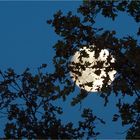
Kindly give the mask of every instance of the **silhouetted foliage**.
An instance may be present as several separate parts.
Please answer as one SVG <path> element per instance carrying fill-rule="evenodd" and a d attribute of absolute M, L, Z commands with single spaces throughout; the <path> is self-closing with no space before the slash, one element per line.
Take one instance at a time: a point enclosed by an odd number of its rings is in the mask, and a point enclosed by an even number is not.
<path fill-rule="evenodd" d="M 58 61 L 53 65 L 57 65 L 61 59 L 67 60 L 80 48 L 87 45 L 87 49 L 91 47 L 89 46 L 93 44 L 97 47 L 92 49 L 95 51 L 95 57 L 98 58 L 100 50 L 105 48 L 109 50 L 116 60 L 114 65 L 113 62 L 107 70 L 106 75 L 111 69 L 115 69 L 117 71 L 117 75 L 111 87 L 106 85 L 107 82 L 108 84 L 109 78 L 105 76 L 104 85 L 99 95 L 105 99 L 105 107 L 109 101 L 108 97 L 111 94 L 115 94 L 117 99 L 118 96 L 120 102 L 115 104 L 119 108 L 119 113 L 113 116 L 113 121 L 117 121 L 119 117 L 122 119 L 122 125 L 128 125 L 128 124 L 132 126 L 127 132 L 126 138 L 140 138 L 139 112 L 138 110 L 139 106 L 140 86 L 140 53 L 139 40 L 135 39 L 135 37 L 128 35 L 121 38 L 117 38 L 116 35 L 117 31 L 113 30 L 113 31 L 106 30 L 101 27 L 97 29 L 94 23 L 96 22 L 96 18 L 97 14 L 101 14 L 103 16 L 107 18 L 111 18 L 114 22 L 118 15 L 122 12 L 126 13 L 133 17 L 138 24 L 140 21 L 140 1 L 93 1 L 87 0 L 78 8 L 77 12 L 81 14 L 80 18 L 79 16 L 73 15 L 71 11 L 65 16 L 60 10 L 54 15 L 54 19 L 48 22 L 53 26 L 56 33 L 63 39 L 58 41 L 57 46 L 54 46 L 55 50 L 61 53 L 56 53 L 56 56 L 54 58 L 54 62 Z M 60 81 L 64 83 L 67 78 L 67 73 L 70 71 L 74 72 L 72 67 L 69 65 L 69 61 L 65 61 L 62 66 L 66 68 L 63 70 L 64 76 Z M 89 95 L 84 93 L 79 93 L 78 97 L 73 98 L 72 105 L 74 105 L 80 102 Z M 79 70 L 80 71 L 84 70 L 87 67 L 91 66 L 91 64 L 85 64 L 84 66 L 76 63 L 75 66 L 78 70 L 74 73 L 80 76 Z M 136 99 L 132 104 L 128 103 L 125 103 L 123 99 L 126 95 Z M 81 51 L 81 55 L 79 59 L 82 57 L 88 57 L 88 55 Z M 101 63 L 94 66 L 94 68 L 102 68 L 102 63 Z M 139 28 L 137 34 L 139 37 Z M 100 71 L 96 71 L 97 75 Z M 63 49 L 63 52 L 61 51 L 58 50 Z M 74 64 L 74 62 L 71 63 Z"/>
<path fill-rule="evenodd" d="M 5 134 L 5 138 L 40 138 L 63 139 L 71 139 L 84 138 L 82 137 L 88 138 L 97 136 L 100 133 L 94 131 L 95 125 L 93 124 L 97 121 L 104 123 L 102 120 L 94 115 L 93 114 L 91 109 L 85 108 L 80 116 L 84 119 L 77 121 L 77 127 L 74 127 L 73 123 L 71 122 L 64 124 L 61 120 L 59 116 L 63 114 L 62 107 L 54 105 L 53 100 L 56 100 L 56 93 L 59 92 L 59 87 L 55 86 L 54 83 L 56 79 L 54 76 L 55 75 L 43 73 L 43 70 L 46 65 L 47 64 L 43 64 L 38 70 L 38 74 L 34 75 L 30 73 L 29 69 L 26 69 L 21 75 L 17 75 L 12 68 L 4 72 L 0 72 L 1 77 L 0 88 L 1 95 L 0 96 L 0 104 L 1 114 L 7 116 L 8 120 L 4 130 Z"/>
<path fill-rule="evenodd" d="M 81 116 L 84 120 L 78 121 L 76 126 L 71 122 L 64 124 L 59 116 L 64 115 L 61 106 L 55 106 L 55 101 L 61 98 L 65 101 L 70 94 L 75 90 L 75 82 L 72 82 L 69 72 L 71 71 L 80 76 L 81 73 L 79 71 L 91 66 L 90 62 L 83 65 L 69 61 L 75 52 L 84 46 L 91 49 L 91 51 L 95 51 L 95 58 L 98 58 L 101 49 L 108 49 L 115 58 L 116 59 L 115 64 L 110 62 L 110 66 L 106 69 L 106 75 L 112 69 L 117 70 L 117 75 L 111 86 L 106 85 L 110 79 L 108 76 L 104 77 L 104 84 L 99 95 L 104 99 L 106 107 L 109 101 L 108 97 L 112 94 L 115 94 L 118 99 L 116 106 L 118 109 L 118 113 L 114 114 L 112 121 L 118 121 L 119 117 L 122 121 L 122 125 L 131 125 L 127 132 L 126 138 L 140 138 L 140 62 L 140 49 L 138 40 L 129 35 L 122 38 L 117 38 L 115 30 L 111 31 L 101 28 L 103 27 L 97 28 L 94 25 L 98 13 L 107 18 L 111 18 L 114 22 L 120 12 L 124 12 L 132 16 L 138 24 L 140 21 L 140 1 L 97 1 L 87 0 L 76 10 L 81 16 L 73 15 L 71 11 L 64 15 L 61 10 L 54 14 L 53 19 L 47 21 L 48 24 L 52 25 L 57 35 L 59 35 L 60 39 L 53 47 L 56 53 L 53 59 L 53 63 L 55 68 L 55 73 L 44 73 L 44 69 L 48 66 L 45 64 L 38 68 L 38 74 L 32 74 L 28 68 L 20 75 L 16 74 L 12 68 L 4 72 L 0 71 L 0 106 L 1 114 L 5 115 L 8 119 L 4 130 L 5 134 L 5 138 L 39 138 L 62 139 L 94 138 L 101 133 L 95 131 L 95 122 L 98 121 L 103 124 L 105 124 L 104 120 L 103 120 L 92 113 L 92 110 L 88 108 L 84 108 Z M 74 106 L 81 102 L 88 96 L 88 92 L 82 89 L 81 89 L 79 93 L 72 98 L 71 105 Z M 130 96 L 136 100 L 132 103 L 127 103 L 123 100 L 125 96 Z M 95 74 L 100 75 L 100 70 L 103 66 L 103 62 L 98 62 L 98 64 L 92 67 L 100 69 Z M 81 50 L 79 59 L 83 57 L 88 57 L 87 53 Z M 74 72 L 71 62 L 78 69 Z M 90 87 L 93 83 L 85 83 Z M 90 47 L 93 43 L 96 47 L 94 48 Z M 109 61 L 111 58 L 110 54 L 107 60 Z M 138 36 L 140 34 L 138 29 Z"/>

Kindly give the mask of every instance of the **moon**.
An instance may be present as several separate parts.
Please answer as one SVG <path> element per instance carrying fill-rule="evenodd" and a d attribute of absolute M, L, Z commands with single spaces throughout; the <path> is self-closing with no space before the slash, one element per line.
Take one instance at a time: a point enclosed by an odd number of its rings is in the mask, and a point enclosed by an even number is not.
<path fill-rule="evenodd" d="M 106 72 L 109 67 L 111 63 L 115 63 L 115 58 L 111 55 L 107 49 L 102 49 L 99 54 L 99 56 L 95 58 L 95 51 L 92 50 L 94 49 L 90 49 L 95 47 L 95 45 L 90 45 L 90 46 L 88 49 L 86 46 L 78 50 L 72 57 L 70 61 L 70 75 L 72 79 L 78 87 L 85 90 L 89 92 L 99 92 L 103 86 L 105 78 L 109 77 L 109 79 L 107 83 L 107 85 L 111 85 L 111 84 L 115 78 L 117 71 L 113 69 L 108 69 L 111 71 Z M 108 57 L 108 61 L 107 59 Z"/>

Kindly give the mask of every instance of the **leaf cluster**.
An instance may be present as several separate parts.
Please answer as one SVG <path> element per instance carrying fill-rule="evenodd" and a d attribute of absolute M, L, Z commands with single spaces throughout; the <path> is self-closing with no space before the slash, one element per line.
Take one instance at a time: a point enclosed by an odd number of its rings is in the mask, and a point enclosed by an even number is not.
<path fill-rule="evenodd" d="M 59 61 L 61 57 L 66 58 L 67 61 L 63 64 L 64 75 L 59 80 L 64 82 L 68 77 L 68 72 L 71 71 L 75 72 L 80 77 L 80 70 L 84 70 L 92 65 L 88 64 L 83 65 L 76 63 L 74 68 L 70 66 L 68 61 L 75 52 L 84 46 L 88 46 L 86 47 L 90 49 L 90 45 L 94 44 L 97 47 L 94 49 L 96 58 L 98 58 L 101 49 L 108 49 L 115 58 L 115 63 L 110 63 L 110 67 L 106 71 L 106 75 L 110 70 L 115 69 L 117 72 L 117 74 L 114 81 L 110 87 L 105 85 L 110 80 L 107 75 L 104 80 L 104 85 L 101 91 L 100 96 L 105 99 L 105 106 L 109 101 L 108 96 L 114 93 L 117 96 L 122 96 L 122 98 L 128 96 L 138 99 L 140 95 L 140 63 L 139 65 L 140 57 L 140 49 L 139 45 L 138 40 L 131 36 L 125 36 L 122 38 L 118 38 L 115 36 L 117 31 L 113 30 L 114 31 L 105 30 L 101 27 L 97 29 L 94 24 L 96 22 L 96 18 L 97 14 L 101 14 L 103 16 L 107 18 L 111 18 L 114 22 L 118 15 L 123 12 L 132 16 L 134 20 L 138 23 L 140 22 L 140 1 L 97 1 L 85 0 L 82 5 L 78 8 L 77 12 L 81 14 L 82 18 L 76 15 L 72 15 L 72 11 L 66 15 L 62 15 L 64 14 L 60 11 L 54 15 L 54 19 L 50 23 L 54 28 L 57 34 L 59 34 L 62 38 L 60 45 L 58 41 L 57 47 L 55 47 L 56 52 L 58 47 L 61 48 L 61 55 L 56 54 L 54 60 Z M 138 115 L 139 117 L 139 112 L 136 108 L 134 102 L 134 105 L 130 105 L 129 103 L 121 105 L 116 103 L 116 106 L 119 106 L 119 114 L 115 114 L 112 121 L 117 121 L 120 117 L 122 120 L 122 125 L 131 124 L 132 128 L 129 129 L 127 137 L 134 138 L 138 136 L 140 126 L 138 122 L 139 120 Z M 80 93 L 77 97 L 73 98 L 72 105 L 75 105 L 80 102 L 88 95 Z M 98 67 L 99 68 L 96 72 L 98 75 L 100 72 L 100 68 L 103 66 L 98 64 L 93 67 L 94 68 Z M 85 52 L 81 52 L 79 59 L 83 57 L 89 57 Z M 67 51 L 67 58 L 63 52 Z M 137 35 L 139 35 L 139 28 Z M 65 46 L 64 49 L 61 44 Z M 111 59 L 108 57 L 108 61 Z M 86 83 L 89 85 L 90 87 L 90 83 Z M 59 66 L 62 67 L 61 63 Z M 69 26 L 69 21 L 71 23 Z M 55 62 L 54 65 L 57 65 Z M 73 19 L 74 17 L 75 21 Z M 74 69 L 77 68 L 77 70 Z"/>
<path fill-rule="evenodd" d="M 34 138 L 41 139 L 71 139 L 96 137 L 99 133 L 95 131 L 95 122 L 97 121 L 101 122 L 100 119 L 95 117 L 90 109 L 84 109 L 82 115 L 81 113 L 82 120 L 78 122 L 77 127 L 71 122 L 65 123 L 61 120 L 59 116 L 63 114 L 63 109 L 59 106 L 55 106 L 53 102 L 59 97 L 55 94 L 60 92 L 59 86 L 55 86 L 54 82 L 56 81 L 55 75 L 51 74 L 43 73 L 46 68 L 47 64 L 42 64 L 42 66 L 38 68 L 38 73 L 33 75 L 28 68 L 21 74 L 19 75 L 16 74 L 13 69 L 9 69 L 4 72 L 0 72 L 0 110 L 1 115 L 5 115 L 2 117 L 7 117 L 8 121 L 6 123 L 4 130 L 5 138 L 9 139 L 26 138 L 30 139 Z M 67 91 L 62 90 L 61 93 L 65 95 Z M 70 85 L 69 81 L 66 82 Z"/>

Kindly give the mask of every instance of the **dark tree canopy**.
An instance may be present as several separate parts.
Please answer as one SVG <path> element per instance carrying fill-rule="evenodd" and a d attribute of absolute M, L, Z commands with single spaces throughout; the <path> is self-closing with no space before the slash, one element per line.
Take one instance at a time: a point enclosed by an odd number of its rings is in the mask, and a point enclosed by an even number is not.
<path fill-rule="evenodd" d="M 117 76 L 111 86 L 107 86 L 109 79 L 107 75 L 104 80 L 104 85 L 101 90 L 100 95 L 104 100 L 105 106 L 106 108 L 109 101 L 108 97 L 112 94 L 115 94 L 117 99 L 116 106 L 118 108 L 118 112 L 112 117 L 112 121 L 116 121 L 120 118 L 122 122 L 122 126 L 126 125 L 130 125 L 130 127 L 126 133 L 126 138 L 140 138 L 140 62 L 140 50 L 139 41 L 130 35 L 119 38 L 116 37 L 116 30 L 109 31 L 102 28 L 103 27 L 97 28 L 93 25 L 96 23 L 96 15 L 99 14 L 107 18 L 111 18 L 115 22 L 118 15 L 121 12 L 128 14 L 134 18 L 135 22 L 140 23 L 140 1 L 97 1 L 87 0 L 76 10 L 81 16 L 75 15 L 70 11 L 65 16 L 61 11 L 55 12 L 53 19 L 47 21 L 54 29 L 56 33 L 60 38 L 53 47 L 56 53 L 53 59 L 53 63 L 55 68 L 55 73 L 47 73 L 43 72 L 47 69 L 47 64 L 42 64 L 42 66 L 38 68 L 38 73 L 32 74 L 28 68 L 20 75 L 16 74 L 13 69 L 8 69 L 6 72 L 0 71 L 0 104 L 1 114 L 7 116 L 8 120 L 4 130 L 5 134 L 5 138 L 40 138 L 63 139 L 94 138 L 102 132 L 95 132 L 96 122 L 101 122 L 98 124 L 105 124 L 104 120 L 95 115 L 91 108 L 83 108 L 83 112 L 81 115 L 83 121 L 77 121 L 77 126 L 70 122 L 65 125 L 59 117 L 59 116 L 63 115 L 63 109 L 59 106 L 54 105 L 55 101 L 61 98 L 65 101 L 70 94 L 75 90 L 75 84 L 71 79 L 69 73 L 73 69 L 70 65 L 70 57 L 78 50 L 84 46 L 90 47 L 91 44 L 96 44 L 94 50 L 97 58 L 101 49 L 108 49 L 115 58 L 116 59 L 115 64 L 111 64 L 106 73 L 111 69 L 115 69 L 117 72 Z M 79 93 L 75 96 L 71 102 L 72 107 L 81 102 L 89 95 L 85 90 L 81 89 Z M 135 100 L 131 103 L 124 102 L 124 96 L 129 96 Z M 85 67 L 90 66 L 90 64 L 84 65 L 76 64 L 78 69 L 85 69 Z M 81 52 L 81 57 L 87 57 L 87 55 Z M 97 67 L 102 67 L 102 63 L 94 66 Z M 138 38 L 140 34 L 140 27 L 137 33 Z"/>
<path fill-rule="evenodd" d="M 100 133 L 94 131 L 95 126 L 94 123 L 99 122 L 104 123 L 104 121 L 93 114 L 91 109 L 87 108 L 83 109 L 83 113 L 81 115 L 83 121 L 78 121 L 77 127 L 74 127 L 72 123 L 63 124 L 61 120 L 58 116 L 63 114 L 62 108 L 53 104 L 53 101 L 56 100 L 56 95 L 54 94 L 59 92 L 59 88 L 53 84 L 56 79 L 53 74 L 42 73 L 42 69 L 46 67 L 46 64 L 43 64 L 38 70 L 38 74 L 34 75 L 30 73 L 29 69 L 26 69 L 21 75 L 17 75 L 11 68 L 4 72 L 0 72 L 1 77 L 0 90 L 1 94 L 0 99 L 1 100 L 0 105 L 1 112 L 0 113 L 8 117 L 8 122 L 7 122 L 4 130 L 6 138 L 40 138 L 63 139 L 75 139 L 79 138 L 88 137 L 86 138 L 94 137 Z"/>

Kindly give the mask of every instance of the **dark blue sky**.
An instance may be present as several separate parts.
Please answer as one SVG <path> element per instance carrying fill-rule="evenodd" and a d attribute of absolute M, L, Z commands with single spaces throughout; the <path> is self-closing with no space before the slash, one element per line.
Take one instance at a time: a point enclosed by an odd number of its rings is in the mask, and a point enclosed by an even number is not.
<path fill-rule="evenodd" d="M 52 17 L 54 13 L 55 12 L 60 9 L 65 12 L 69 10 L 76 11 L 76 9 L 79 4 L 79 2 L 74 2 L 73 4 L 70 2 L 0 2 L 0 49 L 1 47 L 0 56 L 1 63 L 0 64 L 0 68 L 4 69 L 10 67 L 12 67 L 21 72 L 24 68 L 28 66 L 32 68 L 36 68 L 37 67 L 42 63 L 47 63 L 45 62 L 51 63 L 52 58 L 54 51 L 52 48 L 57 39 L 56 36 L 53 31 L 53 28 L 46 24 L 46 20 L 52 18 Z"/>
<path fill-rule="evenodd" d="M 47 63 L 49 66 L 49 71 L 53 71 L 52 59 L 54 54 L 54 51 L 52 47 L 56 42 L 59 37 L 54 33 L 53 28 L 46 24 L 46 19 L 51 19 L 53 15 L 57 10 L 61 9 L 65 13 L 69 11 L 76 12 L 76 8 L 80 5 L 81 1 L 73 2 L 75 1 L 64 2 L 66 1 L 52 2 L 39 2 L 35 2 L 0 2 L 0 69 L 5 70 L 9 67 L 14 68 L 16 72 L 20 73 L 27 67 L 31 68 L 31 71 L 33 71 L 39 66 L 43 63 Z M 111 114 L 115 113 L 115 97 L 112 95 L 110 98 L 111 101 L 108 108 L 103 108 L 103 100 L 94 93 L 89 96 L 83 103 L 83 108 L 84 106 L 88 107 L 88 106 L 93 108 L 93 112 L 97 113 L 101 118 L 105 117 L 108 122 L 106 126 L 99 126 L 99 129 L 102 133 L 100 138 L 124 138 L 125 134 L 123 135 L 118 135 L 117 132 L 124 132 L 121 126 L 121 122 L 112 124 L 111 118 Z M 102 18 L 101 16 L 98 16 L 95 25 L 98 27 L 104 27 L 107 29 L 115 29 L 118 31 L 117 36 L 120 37 L 130 34 L 135 36 L 136 32 L 135 26 L 137 26 L 131 17 L 120 13 L 118 18 L 114 23 L 110 20 Z M 75 122 L 79 117 L 79 105 L 73 108 L 66 109 L 69 105 L 68 102 L 63 103 L 61 102 L 56 103 L 61 104 L 64 108 L 65 112 L 63 118 L 64 122 L 73 121 Z M 79 91 L 78 87 L 76 90 Z M 2 136 L 2 131 L 0 133 Z M 3 127 L 3 125 L 0 126 Z"/>

